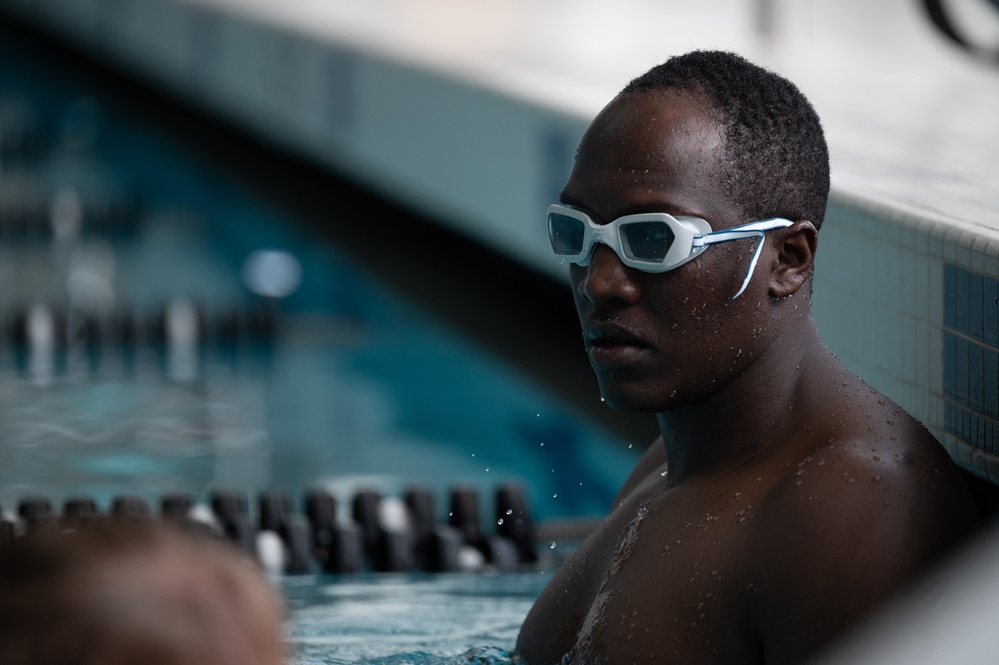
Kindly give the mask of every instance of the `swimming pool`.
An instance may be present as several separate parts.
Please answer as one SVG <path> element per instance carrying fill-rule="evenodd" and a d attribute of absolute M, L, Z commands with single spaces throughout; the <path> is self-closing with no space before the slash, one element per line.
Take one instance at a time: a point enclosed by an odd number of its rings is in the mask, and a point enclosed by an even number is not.
<path fill-rule="evenodd" d="M 250 497 L 277 487 L 297 502 L 306 490 L 319 487 L 338 498 L 342 513 L 361 489 L 397 497 L 412 485 L 430 488 L 438 521 L 447 521 L 449 491 L 456 486 L 472 487 L 481 498 L 481 526 L 495 532 L 493 491 L 509 481 L 526 487 L 532 518 L 541 525 L 604 513 L 638 452 L 466 336 L 451 330 L 412 300 L 401 298 L 323 235 L 298 227 L 290 216 L 173 145 L 142 119 L 130 117 L 73 77 L 62 77 L 54 61 L 13 38 L 0 47 L 0 94 L 6 106 L 5 147 L 13 146 L 19 134 L 37 137 L 20 153 L 7 152 L 0 173 L 3 209 L 0 274 L 11 287 L 0 294 L 0 310 L 8 330 L 0 356 L 0 503 L 9 517 L 23 497 L 42 496 L 55 503 L 85 495 L 106 510 L 117 497 L 133 496 L 152 504 L 177 493 L 205 502 L 212 491 L 223 489 Z M 541 561 L 527 571 L 482 574 L 308 575 L 279 579 L 290 609 L 288 632 L 298 663 L 445 663 L 478 646 L 474 662 L 502 662 L 524 615 L 569 543 L 554 537 L 540 544 Z M 70 330 L 65 342 L 54 331 Z M 380 617 L 374 634 L 369 618 Z"/>

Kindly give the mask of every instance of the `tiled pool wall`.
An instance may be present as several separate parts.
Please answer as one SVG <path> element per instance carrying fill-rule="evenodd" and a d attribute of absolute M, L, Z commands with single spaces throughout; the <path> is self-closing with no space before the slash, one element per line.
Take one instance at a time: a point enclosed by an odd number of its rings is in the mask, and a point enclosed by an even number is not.
<path fill-rule="evenodd" d="M 571 165 L 573 150 L 589 119 L 576 108 L 553 105 L 554 90 L 544 99 L 520 90 L 508 79 L 484 80 L 455 64 L 407 61 L 385 45 L 363 43 L 363 35 L 331 35 L 256 19 L 233 2 L 224 11 L 205 4 L 167 0 L 0 0 L 0 6 L 19 11 L 96 54 L 116 62 L 257 134 L 343 171 L 394 199 L 401 200 L 541 272 L 559 276 L 563 271 L 550 260 L 539 213 L 556 195 Z M 999 230 L 920 210 L 858 198 L 836 191 L 821 236 L 815 283 L 814 314 L 827 344 L 855 371 L 925 423 L 960 463 L 995 482 L 999 480 L 996 380 L 996 281 L 999 277 Z"/>
<path fill-rule="evenodd" d="M 914 214 L 838 194 L 833 197 L 820 235 L 813 304 L 814 315 L 826 343 L 851 369 L 922 421 L 962 466 L 994 482 L 999 482 L 999 231 L 924 214 Z"/>

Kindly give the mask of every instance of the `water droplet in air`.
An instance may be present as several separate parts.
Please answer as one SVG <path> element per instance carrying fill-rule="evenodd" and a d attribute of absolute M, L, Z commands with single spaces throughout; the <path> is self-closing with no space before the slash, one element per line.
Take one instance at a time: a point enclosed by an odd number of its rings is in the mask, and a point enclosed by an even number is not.
<path fill-rule="evenodd" d="M 556 547 L 556 542 L 552 541 L 550 544 L 550 549 L 555 549 Z"/>
<path fill-rule="evenodd" d="M 504 524 L 504 520 L 503 518 L 499 518 L 496 524 L 501 526 Z"/>
<path fill-rule="evenodd" d="M 512 509 L 508 509 L 505 514 L 509 516 L 513 514 L 513 510 Z"/>
<path fill-rule="evenodd" d="M 553 498 L 557 498 L 558 494 L 556 493 L 557 494 L 553 494 Z"/>

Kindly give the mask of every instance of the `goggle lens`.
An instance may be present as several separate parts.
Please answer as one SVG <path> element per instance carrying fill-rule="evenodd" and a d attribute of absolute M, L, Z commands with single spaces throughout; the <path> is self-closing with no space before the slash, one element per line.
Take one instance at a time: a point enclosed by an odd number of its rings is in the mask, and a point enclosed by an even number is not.
<path fill-rule="evenodd" d="M 620 226 L 620 230 L 625 251 L 629 258 L 642 261 L 657 262 L 663 261 L 676 236 L 665 222 L 648 221 L 631 223 Z"/>
<path fill-rule="evenodd" d="M 572 256 L 578 255 L 582 252 L 585 232 L 585 226 L 581 220 L 558 213 L 549 213 L 549 227 L 551 243 L 554 251 L 557 255 Z"/>

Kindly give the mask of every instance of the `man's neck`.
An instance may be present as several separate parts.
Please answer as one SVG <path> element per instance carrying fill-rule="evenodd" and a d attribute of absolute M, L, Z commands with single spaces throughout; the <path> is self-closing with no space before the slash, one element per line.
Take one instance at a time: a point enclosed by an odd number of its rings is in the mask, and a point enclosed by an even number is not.
<path fill-rule="evenodd" d="M 801 437 L 789 438 L 785 433 L 799 427 L 799 420 L 807 409 L 801 408 L 814 393 L 808 388 L 821 376 L 827 376 L 838 363 L 822 342 L 811 318 L 806 316 L 799 326 L 776 337 L 758 360 L 739 376 L 706 400 L 690 406 L 659 414 L 658 419 L 666 450 L 670 484 L 675 485 L 690 477 L 720 473 L 737 468 L 757 458 L 781 453 L 787 443 Z"/>

